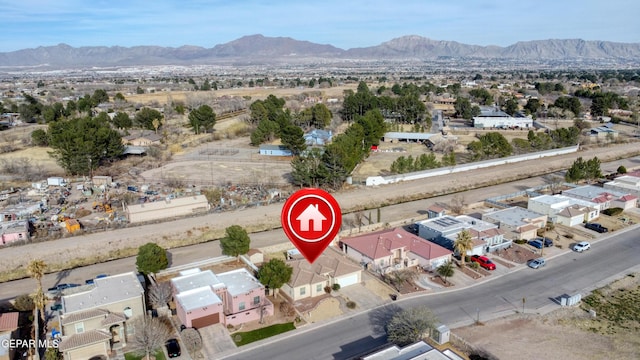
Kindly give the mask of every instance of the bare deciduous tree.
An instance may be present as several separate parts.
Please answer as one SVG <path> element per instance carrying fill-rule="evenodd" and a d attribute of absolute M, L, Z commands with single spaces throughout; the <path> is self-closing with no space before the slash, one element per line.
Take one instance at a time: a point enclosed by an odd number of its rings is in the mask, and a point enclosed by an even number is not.
<path fill-rule="evenodd" d="M 290 303 L 286 301 L 280 304 L 280 311 L 286 316 L 294 316 L 295 314 L 295 307 Z"/>
<path fill-rule="evenodd" d="M 181 332 L 181 335 L 183 344 L 193 359 L 202 348 L 203 344 L 202 342 L 202 338 L 199 332 L 195 329 L 191 328 L 187 328 Z"/>
<path fill-rule="evenodd" d="M 449 206 L 451 210 L 453 213 L 458 215 L 462 214 L 463 210 L 465 209 L 466 205 L 465 199 L 463 195 L 455 195 L 451 200 Z"/>
<path fill-rule="evenodd" d="M 362 211 L 358 211 L 354 213 L 355 221 L 358 227 L 359 230 L 359 232 L 363 223 L 362 222 L 364 215 Z"/>
<path fill-rule="evenodd" d="M 172 295 L 171 287 L 168 282 L 162 282 L 154 285 L 150 287 L 148 295 L 149 297 L 149 303 L 155 308 L 166 306 L 171 299 Z"/>
<path fill-rule="evenodd" d="M 143 315 L 134 319 L 128 324 L 134 328 L 134 333 L 130 340 L 134 348 L 138 349 L 136 352 L 140 355 L 144 355 L 146 360 L 150 360 L 150 354 L 160 349 L 170 337 L 174 331 L 170 320 L 166 317 L 152 317 L 148 315 Z"/>

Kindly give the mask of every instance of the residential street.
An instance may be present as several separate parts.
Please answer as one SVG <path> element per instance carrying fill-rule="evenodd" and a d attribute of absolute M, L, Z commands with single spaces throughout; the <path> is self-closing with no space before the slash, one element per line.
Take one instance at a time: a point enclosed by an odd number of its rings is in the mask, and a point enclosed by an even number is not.
<path fill-rule="evenodd" d="M 58 283 L 80 283 L 99 274 L 115 274 L 127 271 L 135 271 L 135 256 L 117 260 L 45 275 L 43 282 L 45 288 L 51 287 Z M 440 202 L 447 204 L 454 195 L 447 195 L 428 199 L 410 202 L 384 207 L 381 212 L 383 222 L 389 222 L 406 219 L 410 219 L 421 214 L 429 205 Z M 184 247 L 170 249 L 170 266 L 181 265 L 220 256 L 222 251 L 216 241 Z M 489 197 L 515 192 L 546 183 L 540 176 L 527 179 L 463 192 L 466 202 L 471 203 L 481 201 Z M 11 299 L 20 294 L 33 292 L 34 286 L 33 279 L 23 279 L 0 284 L 0 300 Z M 262 248 L 273 245 L 288 242 L 282 230 L 278 229 L 270 231 L 251 234 L 251 246 L 255 248 Z M 639 157 L 602 164 L 603 171 L 614 171 L 621 164 L 630 169 L 639 165 Z M 237 217 L 250 216 L 251 210 L 259 210 L 263 208 L 226 213 Z M 24 247 L 2 249 L 3 259 L 10 259 L 7 250 L 17 250 Z M 51 243 L 32 244 L 51 250 Z M 76 242 L 83 237 L 74 237 L 54 242 L 73 240 Z M 103 236 L 114 235 L 115 231 L 102 234 L 95 234 L 91 236 Z M 50 261 L 56 257 L 51 255 L 44 260 Z M 146 226 L 128 229 L 122 231 L 146 228 Z M 214 214 L 203 217 L 216 217 L 222 214 Z M 177 223 L 168 222 L 160 225 Z M 34 253 L 26 255 L 35 257 Z"/>
<path fill-rule="evenodd" d="M 549 260 L 545 268 L 538 270 L 522 267 L 517 271 L 474 287 L 443 293 L 438 293 L 399 300 L 391 304 L 372 310 L 366 310 L 357 315 L 322 323 L 313 324 L 290 333 L 248 345 L 237 353 L 227 355 L 227 359 L 349 359 L 386 342 L 383 327 L 393 311 L 418 305 L 427 305 L 441 321 L 452 328 L 473 323 L 478 313 L 481 321 L 522 311 L 522 299 L 525 298 L 525 312 L 544 313 L 560 307 L 552 299 L 564 294 L 572 295 L 589 291 L 602 286 L 611 281 L 613 277 L 639 270 L 640 243 L 637 239 L 637 227 L 629 231 L 619 232 L 593 244 L 590 252 L 580 254 L 573 252 Z"/>
<path fill-rule="evenodd" d="M 194 217 L 85 235 L 69 237 L 43 243 L 37 243 L 1 249 L 3 259 L 0 270 L 14 269 L 26 266 L 30 259 L 41 258 L 51 264 L 69 262 L 78 257 L 92 258 L 99 254 L 104 256 L 118 249 L 127 248 L 137 248 L 150 240 L 166 248 L 175 247 L 175 243 L 184 237 L 187 232 L 199 233 L 201 229 L 217 230 L 221 232 L 228 226 L 239 225 L 246 228 L 261 226 L 275 228 L 279 227 L 282 202 L 267 206 Z M 364 206 L 378 206 L 394 199 L 407 198 L 420 194 L 444 192 L 473 187 L 478 184 L 495 182 L 498 175 L 504 178 L 535 176 L 538 169 L 561 169 L 569 167 L 577 157 L 590 158 L 597 155 L 600 159 L 617 159 L 639 151 L 636 142 L 581 151 L 577 153 L 475 170 L 467 173 L 461 173 L 377 187 L 361 187 L 348 191 L 334 194 L 342 209 L 351 209 Z M 510 193 L 509 184 L 505 190 L 499 187 L 484 188 L 481 192 L 482 196 L 464 195 L 467 202 L 478 201 L 494 195 Z M 640 162 L 639 158 L 635 158 L 621 162 L 629 169 L 637 167 Z M 381 222 L 388 222 L 400 217 L 394 217 L 384 209 Z M 425 209 L 433 198 L 421 202 L 424 206 L 413 206 L 413 212 Z M 615 171 L 615 167 L 605 164 L 602 169 Z M 524 184 L 517 190 L 522 190 L 532 185 Z M 540 179 L 535 184 L 543 183 Z"/>

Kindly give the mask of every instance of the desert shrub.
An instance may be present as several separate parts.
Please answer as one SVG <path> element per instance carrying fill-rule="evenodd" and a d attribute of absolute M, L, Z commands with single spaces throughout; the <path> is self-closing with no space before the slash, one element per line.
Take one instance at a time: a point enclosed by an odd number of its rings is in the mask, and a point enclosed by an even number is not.
<path fill-rule="evenodd" d="M 574 234 L 567 234 L 564 236 L 568 239 L 572 239 L 574 238 Z"/>
<path fill-rule="evenodd" d="M 332 289 L 333 288 L 329 286 L 325 286 L 324 289 L 325 293 L 329 294 L 330 292 L 331 294 Z"/>
<path fill-rule="evenodd" d="M 526 244 L 527 242 L 527 240 L 525 239 L 517 239 L 513 241 L 517 244 Z"/>
<path fill-rule="evenodd" d="M 341 288 L 340 284 L 336 283 L 334 285 L 333 283 L 332 289 L 336 291 L 340 289 Z"/>
<path fill-rule="evenodd" d="M 627 171 L 626 167 L 625 167 L 621 165 L 617 169 L 617 173 L 620 174 L 626 174 L 627 172 Z"/>
<path fill-rule="evenodd" d="M 475 262 L 470 262 L 469 265 L 472 269 L 479 269 L 480 266 L 479 263 Z"/>
<path fill-rule="evenodd" d="M 354 309 L 356 307 L 356 303 L 353 301 L 348 301 L 346 304 L 347 308 L 352 309 Z"/>
<path fill-rule="evenodd" d="M 609 216 L 615 216 L 621 214 L 623 211 L 623 209 L 618 207 L 614 208 L 611 208 L 603 210 L 602 213 Z"/>

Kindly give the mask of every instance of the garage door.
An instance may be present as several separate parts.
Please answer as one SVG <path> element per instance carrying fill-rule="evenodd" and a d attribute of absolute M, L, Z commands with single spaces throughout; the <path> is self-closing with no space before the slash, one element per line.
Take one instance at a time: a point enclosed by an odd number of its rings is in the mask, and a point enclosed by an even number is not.
<path fill-rule="evenodd" d="M 339 283 L 341 287 L 344 287 L 358 283 L 358 277 L 359 279 L 358 273 L 354 273 L 354 274 L 349 275 L 339 278 L 337 282 Z"/>
<path fill-rule="evenodd" d="M 214 313 L 216 314 L 213 314 L 198 318 L 192 320 L 192 327 L 197 328 L 202 328 L 211 325 L 216 324 L 220 322 L 219 315 L 219 313 Z"/>

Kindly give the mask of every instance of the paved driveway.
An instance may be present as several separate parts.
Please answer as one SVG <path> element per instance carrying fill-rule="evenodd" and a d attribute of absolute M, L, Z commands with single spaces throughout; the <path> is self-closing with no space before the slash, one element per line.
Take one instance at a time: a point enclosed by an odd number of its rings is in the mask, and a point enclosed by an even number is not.
<path fill-rule="evenodd" d="M 363 271 L 362 278 L 366 284 L 360 283 L 348 286 L 340 289 L 334 294 L 342 296 L 346 300 L 350 300 L 355 302 L 358 310 L 371 309 L 383 304 L 391 301 L 389 295 L 395 291 L 387 289 L 385 285 L 376 283 L 378 280 L 372 278 L 370 275 Z"/>
<path fill-rule="evenodd" d="M 220 324 L 213 325 L 198 329 L 201 335 L 203 343 L 203 350 L 202 348 L 203 359 L 214 359 L 219 358 L 221 353 L 235 350 L 237 347 L 229 335 L 229 334 L 224 325 Z"/>

